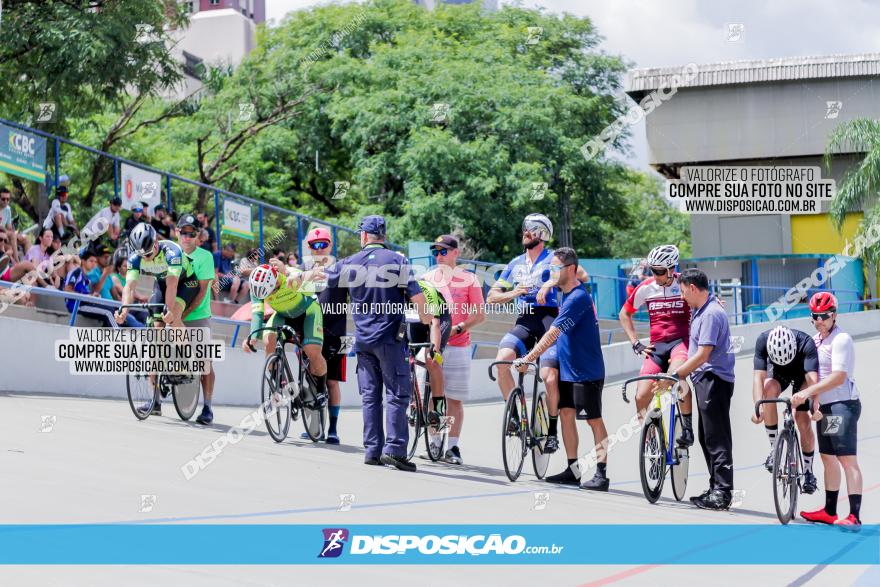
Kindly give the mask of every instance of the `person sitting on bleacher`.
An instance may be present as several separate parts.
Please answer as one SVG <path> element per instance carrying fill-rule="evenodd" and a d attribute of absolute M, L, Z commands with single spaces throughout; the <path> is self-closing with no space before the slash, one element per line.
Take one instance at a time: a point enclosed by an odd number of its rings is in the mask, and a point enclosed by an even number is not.
<path fill-rule="evenodd" d="M 66 276 L 63 289 L 67 292 L 98 297 L 99 293 L 91 293 L 91 283 L 87 274 L 97 266 L 97 257 L 96 252 L 91 246 L 85 246 L 79 251 L 80 266 L 74 267 Z M 78 311 L 84 315 L 98 319 L 106 327 L 115 327 L 116 322 L 110 307 L 87 301 L 80 301 Z M 144 324 L 130 314 L 126 318 L 124 326 L 128 327 L 143 328 Z M 72 313 L 76 304 L 76 300 L 68 298 L 65 302 L 68 311 Z"/>

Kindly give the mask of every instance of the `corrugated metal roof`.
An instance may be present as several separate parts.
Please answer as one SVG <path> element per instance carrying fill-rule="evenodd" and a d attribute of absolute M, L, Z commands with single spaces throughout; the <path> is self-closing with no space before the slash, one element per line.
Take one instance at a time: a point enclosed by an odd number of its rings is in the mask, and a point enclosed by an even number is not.
<path fill-rule="evenodd" d="M 736 61 L 706 64 L 691 64 L 675 67 L 635 69 L 628 72 L 625 83 L 626 92 L 643 92 L 657 89 L 662 86 L 671 87 L 673 75 L 678 77 L 677 87 L 694 87 L 813 79 L 822 78 L 880 76 L 880 53 L 860 54 L 819 56 Z"/>

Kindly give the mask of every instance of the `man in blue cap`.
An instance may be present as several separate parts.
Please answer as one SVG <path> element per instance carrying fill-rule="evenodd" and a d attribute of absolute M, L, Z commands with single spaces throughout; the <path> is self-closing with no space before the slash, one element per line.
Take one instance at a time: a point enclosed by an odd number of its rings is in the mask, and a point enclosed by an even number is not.
<path fill-rule="evenodd" d="M 383 216 L 371 215 L 363 218 L 359 226 L 361 251 L 334 264 L 326 271 L 328 287 L 348 288 L 356 336 L 355 349 L 358 361 L 357 376 L 363 407 L 365 463 L 369 465 L 389 465 L 404 471 L 416 471 L 416 465 L 407 460 L 408 431 L 407 412 L 411 397 L 406 343 L 404 339 L 404 306 L 408 299 L 414 303 L 422 323 L 429 324 L 430 318 L 421 289 L 414 278 L 405 256 L 390 249 L 385 245 L 386 225 Z M 387 397 L 387 412 L 383 415 L 383 387 Z"/>

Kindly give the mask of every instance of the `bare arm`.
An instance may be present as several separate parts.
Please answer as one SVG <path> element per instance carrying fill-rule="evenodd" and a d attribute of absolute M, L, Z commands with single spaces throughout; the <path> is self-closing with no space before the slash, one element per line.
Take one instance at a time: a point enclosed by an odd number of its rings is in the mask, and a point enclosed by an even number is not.
<path fill-rule="evenodd" d="M 690 374 L 707 361 L 714 347 L 711 345 L 701 345 L 693 356 L 689 358 L 686 362 L 679 367 L 675 373 L 678 377 L 683 378 Z"/>

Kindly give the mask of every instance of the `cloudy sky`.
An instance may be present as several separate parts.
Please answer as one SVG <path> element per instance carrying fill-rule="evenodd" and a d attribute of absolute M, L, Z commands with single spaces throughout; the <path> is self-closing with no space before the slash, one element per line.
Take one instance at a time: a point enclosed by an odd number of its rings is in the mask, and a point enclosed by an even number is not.
<path fill-rule="evenodd" d="M 620 55 L 636 67 L 675 66 L 691 62 L 702 63 L 736 60 L 880 51 L 880 2 L 871 0 L 662 0 L 500 0 L 500 4 L 519 4 L 525 7 L 540 7 L 551 13 L 565 12 L 592 19 L 605 40 L 601 48 L 608 53 Z M 327 0 L 267 0 L 267 17 L 279 20 L 289 11 L 332 2 Z M 634 129 L 632 164 L 646 167 L 644 124 Z M 728 41 L 729 24 L 743 25 L 741 38 L 735 42 Z"/>

